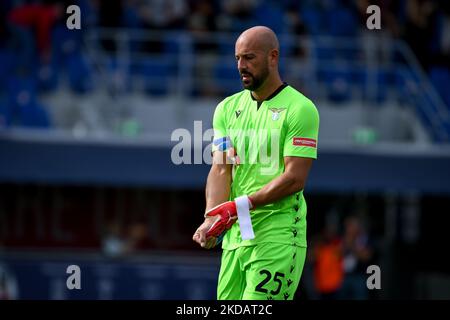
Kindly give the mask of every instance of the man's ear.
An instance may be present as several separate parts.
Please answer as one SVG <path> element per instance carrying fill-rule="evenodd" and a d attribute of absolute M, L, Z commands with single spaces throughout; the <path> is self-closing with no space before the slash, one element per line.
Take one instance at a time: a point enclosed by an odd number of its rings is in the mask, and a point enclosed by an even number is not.
<path fill-rule="evenodd" d="M 276 49 L 272 49 L 269 55 L 270 63 L 272 67 L 277 65 L 279 57 L 279 51 Z"/>

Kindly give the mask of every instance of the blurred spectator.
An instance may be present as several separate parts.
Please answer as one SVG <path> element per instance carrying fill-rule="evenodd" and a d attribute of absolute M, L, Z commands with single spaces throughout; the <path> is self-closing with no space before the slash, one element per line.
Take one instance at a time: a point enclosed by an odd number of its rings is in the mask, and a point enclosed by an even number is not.
<path fill-rule="evenodd" d="M 0 49 L 2 49 L 6 47 L 8 42 L 9 37 L 9 33 L 7 19 L 8 14 L 11 9 L 10 6 L 12 5 L 8 2 L 2 2 L 4 1 L 0 2 Z"/>
<path fill-rule="evenodd" d="M 51 52 L 51 32 L 53 25 L 64 15 L 64 7 L 60 4 L 47 5 L 38 3 L 36 4 L 26 4 L 13 8 L 9 13 L 8 18 L 8 22 L 13 42 L 13 46 L 18 54 L 19 66 L 26 66 L 28 69 L 32 67 L 32 63 L 36 62 L 35 58 L 37 53 L 42 61 L 47 62 L 50 60 Z"/>
<path fill-rule="evenodd" d="M 407 0 L 406 15 L 406 19 L 404 29 L 404 40 L 408 43 L 420 62 L 424 68 L 428 70 L 431 56 L 430 55 L 431 43 L 433 36 L 434 22 L 436 18 L 437 6 L 435 2 L 431 0 Z"/>
<path fill-rule="evenodd" d="M 349 299 L 362 300 L 368 298 L 368 290 L 366 284 L 367 276 L 366 271 L 373 254 L 372 249 L 369 243 L 369 237 L 364 227 L 360 218 L 356 216 L 350 216 L 345 219 L 344 224 L 344 232 L 342 245 L 343 259 L 343 266 L 345 273 L 343 284 L 338 296 L 342 299 Z"/>
<path fill-rule="evenodd" d="M 286 13 L 286 17 L 288 32 L 295 36 L 299 37 L 303 37 L 307 35 L 307 29 L 305 25 L 301 15 L 299 14 L 299 10 L 294 4 L 287 9 Z M 304 58 L 306 54 L 305 47 L 300 43 L 294 40 L 294 47 L 292 52 L 295 56 L 300 58 Z"/>
<path fill-rule="evenodd" d="M 337 232 L 338 227 L 336 223 L 330 221 L 326 223 L 326 225 L 317 241 L 313 246 L 313 250 L 314 278 L 315 288 L 319 294 L 319 298 L 326 300 L 337 299 L 339 291 L 341 287 L 344 275 L 342 251 L 342 241 Z"/>
<path fill-rule="evenodd" d="M 216 9 L 213 5 L 213 2 L 209 0 L 199 0 L 191 2 L 191 13 L 189 16 L 188 24 L 188 28 L 191 32 L 194 40 L 194 47 L 197 52 L 215 52 L 217 49 L 217 43 L 210 40 L 208 32 L 212 32 L 217 31 L 217 13 Z"/>
<path fill-rule="evenodd" d="M 127 246 L 127 252 L 130 253 L 136 252 L 142 250 L 149 249 L 150 242 L 149 241 L 148 227 L 145 223 L 135 222 L 130 225 L 128 229 Z"/>
<path fill-rule="evenodd" d="M 0 300 L 14 300 L 18 298 L 18 292 L 17 283 L 15 278 L 8 270 L 4 265 L 0 264 Z"/>
<path fill-rule="evenodd" d="M 38 93 L 48 93 L 65 84 L 64 71 L 71 89 L 77 93 L 86 93 L 97 87 L 92 77 L 103 77 L 103 71 L 115 85 L 111 86 L 116 94 L 135 87 L 154 95 L 165 95 L 173 89 L 166 84 L 181 75 L 188 77 L 194 74 L 193 81 L 185 81 L 185 88 L 178 90 L 197 96 L 219 96 L 237 89 L 234 85 L 238 76 L 231 59 L 219 64 L 220 55 L 231 58 L 235 49 L 232 41 L 224 40 L 209 32 L 228 32 L 232 35 L 257 24 L 264 24 L 280 32 L 281 54 L 290 57 L 289 65 L 280 64 L 280 69 L 289 83 L 312 96 L 318 94 L 335 102 L 346 102 L 359 96 L 380 102 L 387 97 L 387 81 L 394 81 L 397 64 L 388 41 L 390 37 L 402 37 L 409 45 L 429 74 L 433 84 L 445 102 L 450 105 L 450 95 L 445 86 L 450 75 L 450 5 L 448 1 L 426 0 L 397 1 L 393 0 L 310 0 L 306 1 L 276 0 L 124 0 L 118 1 L 96 0 L 79 0 L 75 2 L 82 10 L 82 24 L 108 28 L 110 32 L 99 41 L 100 47 L 115 56 L 104 59 L 95 49 L 99 47 L 92 43 L 86 33 L 67 29 L 64 22 L 66 8 L 72 1 L 42 0 L 38 1 L 4 1 L 0 6 L 0 48 L 0 94 L 0 123 L 6 124 L 12 118 L 1 98 L 8 85 L 8 76 L 20 67 L 20 75 L 29 75 L 38 79 Z M 361 30 L 366 31 L 367 9 L 368 5 L 378 5 L 381 10 L 382 31 L 364 33 L 365 41 L 360 41 Z M 367 50 L 361 51 L 333 42 L 331 46 L 315 39 L 315 35 L 353 37 L 356 45 L 370 43 Z M 367 72 L 358 66 L 349 67 L 346 62 L 359 63 L 368 53 L 390 69 Z M 179 41 L 178 34 L 161 36 L 160 31 L 181 30 L 194 45 L 192 55 Z M 122 41 L 117 37 L 119 28 L 126 28 L 130 35 L 129 41 Z M 324 68 L 320 62 L 327 59 L 344 62 Z M 375 88 L 369 95 L 359 88 L 363 86 Z M 140 30 L 151 31 L 151 35 L 138 36 Z M 116 55 L 117 46 L 121 46 L 124 55 Z M 370 81 L 379 81 L 377 86 L 365 85 Z M 301 39 L 291 36 L 301 36 L 302 42 L 293 39 Z"/>
<path fill-rule="evenodd" d="M 123 26 L 123 1 L 115 1 L 101 0 L 97 0 L 98 23 L 100 27 L 106 28 L 114 30 Z M 114 34 L 110 34 L 107 38 L 102 39 L 101 42 L 104 50 L 114 53 L 117 49 L 116 47 L 116 43 L 114 38 Z"/>
<path fill-rule="evenodd" d="M 310 93 L 304 83 L 304 79 L 297 75 L 304 73 L 305 67 L 308 63 L 307 59 L 310 53 L 308 49 L 310 48 L 306 43 L 305 39 L 309 34 L 301 12 L 298 6 L 299 5 L 291 4 L 286 11 L 285 18 L 287 32 L 293 37 L 289 37 L 290 41 L 287 42 L 282 39 L 280 45 L 280 55 L 293 56 L 293 58 L 289 63 L 289 67 L 285 66 L 283 61 L 281 61 L 280 69 L 282 70 L 287 83 L 308 95 Z"/>
<path fill-rule="evenodd" d="M 219 17 L 219 27 L 221 31 L 225 31 L 234 32 L 238 33 L 256 24 L 254 16 L 254 12 L 259 1 L 253 0 L 229 0 L 227 1 L 221 1 L 221 13 Z"/>
<path fill-rule="evenodd" d="M 122 226 L 118 221 L 113 221 L 108 224 L 107 229 L 102 241 L 102 250 L 104 254 L 110 257 L 118 258 L 145 249 L 149 249 L 150 245 L 147 224 L 136 222 L 129 225 L 125 232 L 124 231 Z"/>
<path fill-rule="evenodd" d="M 121 257 L 126 253 L 127 249 L 126 237 L 122 234 L 121 225 L 118 221 L 112 221 L 107 225 L 106 230 L 102 240 L 102 250 L 105 255 L 112 257 Z"/>
<path fill-rule="evenodd" d="M 188 9 L 187 2 L 183 0 L 144 0 L 138 1 L 127 1 L 128 5 L 132 4 L 138 11 L 138 14 L 143 23 L 148 27 L 155 29 L 178 29 L 185 28 L 185 22 L 187 17 L 189 16 L 187 11 Z"/>
<path fill-rule="evenodd" d="M 11 111 L 8 104 L 5 102 L 0 100 L 0 130 L 10 125 L 11 119 Z"/>
<path fill-rule="evenodd" d="M 154 35 L 147 39 L 143 47 L 143 51 L 151 53 L 161 53 L 164 49 L 164 42 L 157 37 L 157 31 L 162 30 L 185 29 L 188 17 L 190 17 L 187 2 L 182 0 L 143 0 L 139 1 L 127 1 L 132 3 L 133 8 L 137 11 L 137 15 L 139 20 L 139 25 L 145 30 L 154 32 Z"/>
<path fill-rule="evenodd" d="M 214 67 L 217 63 L 217 59 L 216 54 L 218 50 L 218 46 L 217 42 L 209 32 L 213 32 L 218 31 L 217 15 L 217 11 L 213 4 L 213 1 L 207 0 L 202 0 L 198 1 L 193 1 L 190 3 L 191 13 L 188 20 L 188 29 L 191 33 L 193 44 L 193 48 L 196 53 L 194 56 L 195 61 L 194 68 L 194 74 L 196 82 L 200 85 L 201 90 L 200 95 L 205 96 L 215 96 L 217 92 L 217 89 L 215 85 L 211 80 L 214 76 Z"/>
<path fill-rule="evenodd" d="M 435 39 L 435 43 L 432 49 L 434 53 L 433 61 L 435 65 L 436 64 L 446 68 L 450 71 L 450 2 L 446 1 L 441 1 L 440 4 L 442 10 L 439 12 L 437 21 L 436 22 L 435 35 L 433 38 Z"/>
<path fill-rule="evenodd" d="M 435 22 L 435 26 L 431 52 L 432 59 L 432 64 L 429 70 L 431 81 L 441 96 L 445 104 L 450 108 L 450 92 L 448 89 L 448 84 L 450 81 L 450 4 L 448 1 L 440 3 L 442 9 L 438 14 Z"/>

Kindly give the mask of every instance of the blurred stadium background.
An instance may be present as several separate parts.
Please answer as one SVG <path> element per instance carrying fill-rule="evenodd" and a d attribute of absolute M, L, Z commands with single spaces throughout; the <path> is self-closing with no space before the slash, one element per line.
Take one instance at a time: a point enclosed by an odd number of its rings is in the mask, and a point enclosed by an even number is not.
<path fill-rule="evenodd" d="M 303 1 L 221 0 L 122 0 L 36 1 L 2 0 L 0 8 L 0 299 L 214 299 L 220 250 L 203 251 L 190 240 L 204 213 L 204 186 L 209 168 L 207 164 L 174 165 L 171 160 L 173 130 L 184 127 L 194 135 L 194 121 L 203 121 L 201 134 L 210 128 L 214 108 L 222 98 L 241 89 L 234 58 L 234 42 L 240 32 L 253 25 L 269 25 L 279 36 L 281 47 L 281 72 L 283 79 L 315 101 L 321 116 L 319 155 L 307 184 L 309 253 L 297 299 L 450 299 L 450 269 L 447 234 L 450 223 L 450 7 L 448 1 L 416 0 L 307 0 Z M 73 264 L 80 265 L 82 290 L 66 289 L 66 267 Z M 366 267 L 373 264 L 381 267 L 381 290 L 366 289 Z M 367 7 L 374 3 L 381 8 L 381 30 L 366 29 Z M 66 8 L 74 3 L 81 8 L 81 30 L 68 30 Z"/>

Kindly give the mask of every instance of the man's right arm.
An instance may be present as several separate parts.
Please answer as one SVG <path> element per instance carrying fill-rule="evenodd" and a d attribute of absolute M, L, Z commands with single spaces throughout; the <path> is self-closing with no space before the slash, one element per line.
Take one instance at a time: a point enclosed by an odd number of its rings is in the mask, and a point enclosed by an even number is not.
<path fill-rule="evenodd" d="M 206 199 L 206 212 L 220 204 L 229 200 L 232 177 L 232 164 L 227 163 L 226 152 L 216 151 L 213 154 L 213 163 L 207 178 L 206 189 L 205 193 Z M 213 217 L 206 217 L 205 220 L 196 231 L 192 239 L 203 247 L 208 249 L 213 247 L 215 244 L 215 239 L 210 239 L 210 241 L 206 241 L 206 233 L 217 219 L 218 215 Z"/>
<path fill-rule="evenodd" d="M 205 195 L 206 197 L 206 211 L 224 202 L 229 200 L 229 198 L 231 187 L 231 177 L 232 165 L 226 163 L 226 153 L 219 151 L 215 151 L 213 155 L 213 163 L 207 179 Z"/>

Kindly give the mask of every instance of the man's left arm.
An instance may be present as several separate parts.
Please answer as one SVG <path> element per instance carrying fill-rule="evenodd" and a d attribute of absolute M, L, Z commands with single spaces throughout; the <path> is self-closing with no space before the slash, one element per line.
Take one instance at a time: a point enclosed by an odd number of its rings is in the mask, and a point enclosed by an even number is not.
<path fill-rule="evenodd" d="M 310 168 L 312 167 L 313 159 L 317 159 L 317 144 L 319 125 L 319 114 L 314 104 L 310 100 L 306 100 L 300 107 L 291 109 L 287 117 L 288 131 L 284 143 L 283 154 L 285 169 L 281 175 L 270 182 L 261 189 L 250 196 L 249 198 L 254 208 L 275 202 L 285 197 L 300 191 L 304 189 Z"/>
<path fill-rule="evenodd" d="M 319 115 L 317 109 L 311 101 L 306 100 L 303 104 L 292 110 L 287 116 L 288 131 L 285 138 L 283 150 L 285 168 L 283 173 L 278 177 L 274 179 L 258 191 L 251 195 L 243 195 L 237 198 L 233 201 L 226 202 L 208 211 L 205 215 L 210 216 L 219 215 L 221 218 L 218 224 L 221 228 L 216 228 L 208 231 L 207 235 L 218 237 L 223 231 L 225 225 L 228 230 L 238 217 L 240 225 L 242 239 L 252 239 L 254 237 L 249 210 L 271 203 L 275 202 L 283 198 L 300 191 L 304 188 L 313 160 L 317 158 L 317 144 L 319 124 Z"/>
<path fill-rule="evenodd" d="M 285 197 L 300 191 L 304 188 L 309 172 L 313 162 L 312 158 L 297 157 L 290 156 L 284 157 L 285 167 L 285 171 L 284 173 L 267 184 L 260 190 L 249 196 L 250 201 L 254 207 L 258 207 L 275 202 Z"/>

